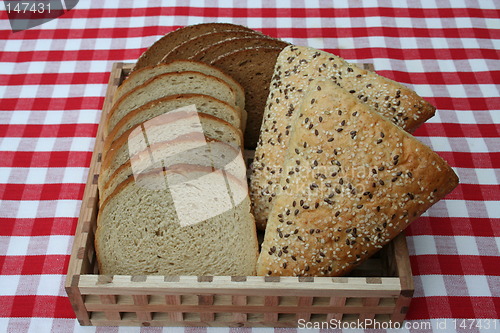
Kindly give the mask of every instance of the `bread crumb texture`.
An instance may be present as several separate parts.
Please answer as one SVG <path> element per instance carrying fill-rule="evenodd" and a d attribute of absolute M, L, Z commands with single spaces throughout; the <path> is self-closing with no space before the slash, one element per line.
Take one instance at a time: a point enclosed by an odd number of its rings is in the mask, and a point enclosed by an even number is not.
<path fill-rule="evenodd" d="M 233 208 L 194 224 L 182 224 L 177 205 L 186 206 L 183 210 L 209 211 L 214 203 L 201 199 L 196 202 L 185 200 L 174 200 L 174 195 L 169 186 L 162 187 L 158 176 L 164 171 L 143 174 L 138 182 L 132 176 L 117 187 L 102 205 L 98 217 L 95 245 L 101 274 L 150 275 L 254 275 L 255 271 L 258 249 L 254 220 L 250 212 L 250 204 L 248 195 L 236 204 Z M 177 184 L 186 183 L 182 190 L 186 196 L 200 197 L 200 192 L 196 180 L 213 174 L 213 168 L 190 165 L 174 171 L 169 171 L 168 182 Z M 245 193 L 246 187 L 235 178 L 228 175 L 231 192 Z M 212 197 L 216 200 L 228 195 L 228 189 L 220 184 L 213 187 Z M 193 206 L 187 207 L 188 203 Z"/>
<path fill-rule="evenodd" d="M 270 213 L 264 241 L 257 268 L 258 275 L 311 276 L 339 276 L 347 273 L 381 248 L 404 229 L 411 222 L 457 186 L 458 178 L 448 164 L 428 147 L 376 112 L 356 96 L 341 88 L 332 80 L 312 80 L 309 87 L 305 87 L 303 103 L 291 122 L 289 144 L 282 168 L 282 174 Z"/>

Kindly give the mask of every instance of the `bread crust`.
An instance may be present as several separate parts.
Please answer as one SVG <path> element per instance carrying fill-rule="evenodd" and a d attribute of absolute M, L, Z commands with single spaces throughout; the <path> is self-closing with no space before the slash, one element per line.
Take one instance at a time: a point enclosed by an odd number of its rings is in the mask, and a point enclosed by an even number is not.
<path fill-rule="evenodd" d="M 233 106 L 236 106 L 235 101 L 235 94 L 234 89 L 224 81 L 216 77 L 193 71 L 186 71 L 178 73 L 177 72 L 161 74 L 150 79 L 141 85 L 128 92 L 115 102 L 109 112 L 106 119 L 105 134 L 107 134 L 112 131 L 116 124 L 129 112 L 133 110 L 133 109 L 128 110 L 122 117 L 116 119 L 118 111 L 128 99 L 140 92 L 163 80 L 166 80 L 185 77 L 195 77 L 195 76 L 207 81 L 207 85 L 210 82 L 216 82 L 219 86 L 225 86 L 232 94 L 228 100 Z M 171 93 L 165 92 L 161 97 L 177 94 L 178 93 Z M 185 93 L 197 93 L 193 91 L 189 91 Z"/>
<path fill-rule="evenodd" d="M 113 172 L 109 170 L 116 157 L 117 154 L 127 145 L 130 133 L 143 124 L 139 124 L 131 128 L 125 132 L 111 144 L 109 144 L 110 148 L 107 152 L 106 150 L 101 165 L 101 171 L 100 175 L 98 179 L 98 185 L 100 189 L 103 189 L 106 183 Z M 243 136 L 241 131 L 230 124 L 224 121 L 219 118 L 206 114 L 200 113 L 196 115 L 201 120 L 212 121 L 217 122 L 226 128 L 234 134 L 239 140 L 238 147 L 243 143 Z M 179 116 L 179 119 L 182 119 L 182 116 Z"/>
<path fill-rule="evenodd" d="M 127 178 L 133 174 L 133 171 L 130 159 L 129 160 L 116 169 L 113 173 L 108 176 L 107 180 L 99 190 L 100 205 L 116 188 L 116 181 L 123 177 L 123 173 Z M 172 145 L 177 145 L 181 146 L 194 140 L 200 140 L 196 135 L 195 137 L 188 135 L 176 139 L 171 142 L 163 142 L 155 143 L 151 148 L 151 150 L 156 151 L 156 150 L 160 151 L 164 149 L 171 149 Z M 224 145 L 227 152 L 227 158 L 238 155 L 241 152 L 236 148 L 228 144 L 218 140 L 207 137 L 206 136 L 203 143 Z M 143 160 L 149 155 L 149 151 L 144 151 L 139 153 L 136 157 L 139 160 Z M 235 176 L 242 178 L 244 174 L 246 174 L 246 169 L 238 173 L 234 172 Z M 191 160 L 190 163 L 194 163 Z"/>
<path fill-rule="evenodd" d="M 190 57 L 202 49 L 219 41 L 233 36 L 265 36 L 262 34 L 254 30 L 249 31 L 245 30 L 226 30 L 222 31 L 214 32 L 209 32 L 205 34 L 194 37 L 180 44 L 175 47 L 162 58 L 160 62 L 166 62 L 171 61 L 177 59 L 184 59 Z"/>
<path fill-rule="evenodd" d="M 208 46 L 195 54 L 189 59 L 210 63 L 217 58 L 225 54 L 250 47 L 278 47 L 285 48 L 290 43 L 263 35 L 261 36 L 233 37 L 229 37 L 226 39 Z"/>
<path fill-rule="evenodd" d="M 225 23 L 217 23 L 214 22 L 210 23 L 204 23 L 186 26 L 170 32 L 165 35 L 154 43 L 140 56 L 133 69 L 134 71 L 144 67 L 157 64 L 163 57 L 167 53 L 177 45 L 191 38 L 210 32 L 230 30 L 255 31 L 247 27 L 240 25 Z"/>
<path fill-rule="evenodd" d="M 230 111 L 235 118 L 239 118 L 240 116 L 238 109 L 225 102 L 208 95 L 196 94 L 177 94 L 164 97 L 150 102 L 130 112 L 117 123 L 113 129 L 107 136 L 104 142 L 103 151 L 108 151 L 113 141 L 118 138 L 117 134 L 135 117 L 151 108 L 155 107 L 162 104 L 181 99 L 185 99 L 186 101 L 193 100 L 200 98 L 208 100 L 219 104 Z M 236 127 L 234 124 L 230 124 Z M 220 119 L 224 121 L 224 119 Z"/>
<path fill-rule="evenodd" d="M 138 86 L 137 81 L 144 83 L 155 76 L 167 73 L 176 72 L 181 72 L 175 68 L 186 68 L 181 71 L 193 71 L 202 73 L 208 75 L 214 76 L 224 81 L 232 87 L 236 95 L 236 102 L 238 109 L 243 109 L 245 104 L 243 87 L 235 79 L 213 66 L 211 66 L 203 62 L 186 59 L 180 59 L 144 67 L 131 73 L 122 83 L 117 90 L 114 97 L 114 102 L 118 101 L 121 97 L 131 90 Z M 148 77 L 149 73 L 159 73 L 157 74 L 152 74 L 147 80 L 140 79 L 141 74 Z"/>
<path fill-rule="evenodd" d="M 458 185 L 458 178 L 449 165 L 438 155 L 411 135 L 389 121 L 331 81 L 313 80 L 301 106 L 292 123 L 290 140 L 283 167 L 283 175 L 279 183 L 281 192 L 276 195 L 267 226 L 257 269 L 259 275 L 324 276 L 338 276 L 346 274 L 390 241 L 430 207 Z"/>

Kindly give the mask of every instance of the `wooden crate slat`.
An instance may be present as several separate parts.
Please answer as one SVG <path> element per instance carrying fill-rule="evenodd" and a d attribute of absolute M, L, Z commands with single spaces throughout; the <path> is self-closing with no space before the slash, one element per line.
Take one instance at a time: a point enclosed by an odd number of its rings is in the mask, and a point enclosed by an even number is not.
<path fill-rule="evenodd" d="M 244 308 L 247 304 L 247 296 L 232 296 L 232 303 L 235 307 L 239 308 L 242 307 Z M 247 313 L 241 312 L 233 312 L 233 321 L 236 322 L 240 322 L 242 323 L 247 321 Z"/>
<path fill-rule="evenodd" d="M 274 322 L 278 321 L 278 312 L 275 312 L 279 303 L 279 297 L 277 296 L 266 296 L 264 299 L 264 307 L 260 307 L 264 313 L 264 321 L 269 321 Z"/>
<path fill-rule="evenodd" d="M 310 321 L 311 315 L 311 308 L 310 308 L 313 303 L 314 298 L 312 297 L 299 297 L 298 302 L 298 307 L 300 312 L 298 312 L 296 316 L 297 320 L 297 321 L 301 319 L 305 320 L 306 321 Z M 306 309 L 310 310 L 308 311 L 302 311 Z"/>
<path fill-rule="evenodd" d="M 331 311 L 328 315 L 327 317 L 327 321 L 334 320 L 340 321 L 342 318 L 344 311 L 337 311 L 334 309 L 340 308 L 344 308 L 346 301 L 346 297 L 331 297 L 330 300 L 330 307 Z"/>
<path fill-rule="evenodd" d="M 363 306 L 369 308 L 377 308 L 378 304 L 379 304 L 380 300 L 379 298 L 369 297 L 363 299 Z M 360 314 L 359 319 L 361 321 L 370 320 L 368 319 L 373 320 L 375 317 L 376 312 L 365 312 Z"/>
<path fill-rule="evenodd" d="M 93 275 L 82 275 L 78 286 L 83 294 L 93 294 L 97 295 L 104 294 L 133 295 L 138 288 L 145 294 L 198 294 L 202 293 L 213 294 L 242 295 L 248 295 L 248 291 L 252 290 L 252 295 L 261 296 L 304 296 L 325 297 L 338 296 L 365 297 L 367 292 L 374 297 L 396 297 L 400 294 L 401 286 L 399 278 L 380 278 L 379 283 L 371 283 L 372 279 L 368 278 L 345 278 L 338 283 L 340 279 L 320 277 L 314 279 L 314 283 L 302 282 L 297 277 L 281 277 L 280 283 L 264 283 L 264 277 L 248 277 L 247 281 L 241 282 L 232 282 L 224 277 L 214 276 L 212 282 L 200 282 L 188 276 L 180 276 L 178 282 L 163 281 L 162 277 L 154 276 L 148 276 L 145 281 L 139 281 L 131 283 L 130 276 L 113 276 L 111 280 L 99 281 L 99 276 Z"/>
<path fill-rule="evenodd" d="M 178 309 L 181 303 L 181 296 L 179 295 L 166 295 L 165 298 L 166 304 L 175 306 L 176 310 Z M 170 311 L 168 314 L 171 321 L 178 322 L 182 322 L 183 318 L 183 313 L 179 311 Z"/>
<path fill-rule="evenodd" d="M 139 311 L 135 311 L 137 316 L 138 320 L 148 322 L 152 320 L 152 316 L 151 312 L 148 311 L 149 307 L 149 296 L 147 295 L 132 295 L 133 301 L 135 305 L 138 305 L 141 310 Z"/>
<path fill-rule="evenodd" d="M 205 307 L 205 306 L 209 309 L 213 309 L 214 297 L 213 295 L 199 295 L 198 297 L 200 308 L 201 306 Z M 201 312 L 200 315 L 200 320 L 203 322 L 210 322 L 214 321 L 214 313 L 212 312 Z"/>

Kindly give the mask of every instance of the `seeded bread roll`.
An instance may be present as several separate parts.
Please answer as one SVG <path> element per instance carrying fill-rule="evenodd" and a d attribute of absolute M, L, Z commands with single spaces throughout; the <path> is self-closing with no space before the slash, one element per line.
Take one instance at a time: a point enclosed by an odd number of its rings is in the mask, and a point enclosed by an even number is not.
<path fill-rule="evenodd" d="M 248 116 L 245 134 L 245 148 L 254 149 L 257 143 L 259 136 L 266 100 L 269 93 L 269 87 L 276 59 L 282 48 L 270 47 L 252 47 L 231 52 L 220 57 L 211 62 L 211 65 L 219 68 L 236 79 L 243 87 L 245 91 L 245 107 Z"/>
<path fill-rule="evenodd" d="M 360 101 L 354 96 L 331 81 L 319 81 L 313 80 L 300 108 L 294 117 L 280 185 L 281 190 L 276 196 L 270 213 L 257 270 L 259 275 L 310 276 L 339 276 L 347 273 L 386 244 L 426 210 L 457 186 L 458 178 L 448 164 L 428 147 Z"/>
<path fill-rule="evenodd" d="M 196 115 L 184 117 L 180 114 L 178 120 L 173 120 L 166 125 L 157 118 L 150 120 L 147 126 L 147 130 L 144 130 L 144 126 L 140 124 L 123 133 L 120 137 L 115 140 L 104 156 L 101 166 L 101 171 L 98 180 L 99 189 L 103 189 L 110 177 L 120 166 L 129 161 L 130 151 L 129 142 L 131 133 L 135 130 L 136 133 L 141 127 L 144 132 L 144 142 L 149 146 L 161 142 L 190 137 L 194 139 L 204 136 L 224 142 L 238 148 L 242 146 L 243 140 L 241 131 L 220 119 L 206 114 L 200 113 Z M 193 140 L 189 140 L 190 144 L 186 149 L 196 148 L 198 144 Z M 197 129 L 192 126 L 198 122 L 202 127 Z M 187 132 L 190 128 L 193 133 Z"/>
<path fill-rule="evenodd" d="M 179 73 L 167 73 L 156 76 L 130 91 L 117 100 L 109 112 L 105 128 L 105 135 L 109 134 L 114 128 L 118 122 L 130 112 L 143 105 L 159 98 L 179 94 L 194 93 L 208 95 L 223 101 L 236 107 L 234 90 L 225 82 L 213 76 L 203 74 L 199 72 L 191 72 L 187 71 Z"/>
<path fill-rule="evenodd" d="M 177 59 L 187 59 L 201 50 L 208 46 L 218 42 L 225 39 L 232 37 L 251 36 L 258 36 L 263 37 L 264 35 L 258 32 L 253 30 L 249 31 L 243 30 L 226 30 L 219 32 L 210 32 L 206 34 L 194 37 L 178 45 L 164 56 L 160 62 L 166 62 L 171 61 Z"/>
<path fill-rule="evenodd" d="M 198 52 L 189 59 L 210 63 L 217 58 L 225 54 L 249 47 L 279 47 L 283 48 L 290 44 L 286 42 L 278 39 L 270 38 L 266 36 L 249 36 L 245 37 L 229 37 L 221 41 L 208 46 Z"/>
<path fill-rule="evenodd" d="M 118 185 L 127 180 L 134 172 L 134 170 L 143 170 L 154 167 L 161 167 L 159 159 L 151 160 L 151 150 L 158 158 L 165 157 L 169 164 L 188 164 L 211 167 L 215 170 L 225 170 L 232 175 L 242 180 L 246 179 L 246 167 L 241 157 L 239 157 L 241 150 L 221 141 L 207 137 L 200 141 L 200 138 L 187 138 L 186 137 L 170 142 L 162 142 L 154 144 L 147 150 L 142 151 L 132 157 L 114 171 L 99 190 L 99 194 L 100 204 L 105 201 Z M 175 155 L 171 155 L 172 151 L 179 152 Z"/>
<path fill-rule="evenodd" d="M 225 23 L 203 23 L 199 24 L 186 26 L 170 32 L 157 41 L 152 45 L 141 55 L 133 69 L 134 71 L 147 66 L 155 65 L 163 58 L 165 54 L 169 52 L 178 45 L 194 37 L 202 35 L 211 32 L 215 32 L 227 30 L 235 30 L 250 31 L 255 32 L 251 29 L 240 25 Z"/>
<path fill-rule="evenodd" d="M 211 115 L 229 123 L 235 128 L 239 128 L 241 123 L 240 116 L 237 110 L 229 104 L 207 95 L 195 94 L 179 94 L 158 99 L 148 103 L 130 112 L 117 123 L 112 131 L 108 135 L 105 140 L 102 151 L 107 152 L 110 148 L 112 143 L 125 132 L 133 127 L 151 119 L 179 108 L 191 105 L 195 105 L 198 112 Z"/>
<path fill-rule="evenodd" d="M 374 108 L 381 114 L 408 131 L 414 130 L 434 114 L 435 108 L 412 91 L 398 83 L 348 63 L 341 58 L 329 53 L 306 47 L 296 46 L 287 46 L 280 54 L 277 60 L 272 82 L 264 113 L 260 137 L 256 150 L 251 177 L 250 191 L 253 204 L 255 217 L 259 228 L 264 229 L 274 198 L 279 181 L 290 134 L 291 118 L 303 99 L 306 87 L 313 78 L 326 78 L 345 89 L 362 102 Z"/>
<path fill-rule="evenodd" d="M 258 249 L 255 225 L 250 209 L 248 194 L 231 205 L 230 194 L 238 191 L 245 193 L 247 185 L 229 174 L 222 176 L 210 168 L 190 165 L 183 169 L 171 168 L 163 175 L 160 173 L 143 175 L 137 183 L 132 176 L 120 185 L 101 206 L 97 221 L 95 245 L 100 274 L 147 275 L 218 275 L 241 276 L 254 275 Z M 185 216 L 186 211 L 201 211 L 201 221 L 199 216 Z M 182 200 L 174 196 L 180 192 L 184 196 Z M 219 214 L 211 210 L 223 208 Z M 221 203 L 215 206 L 212 200 L 217 200 Z M 158 186 L 166 183 L 170 184 L 164 188 Z M 204 212 L 211 213 L 204 218 Z M 207 181 L 200 181 L 204 176 Z M 163 176 L 168 180 L 162 181 Z"/>
<path fill-rule="evenodd" d="M 243 89 L 237 81 L 231 77 L 227 75 L 217 68 L 198 61 L 186 60 L 178 60 L 153 66 L 148 66 L 134 72 L 128 76 L 118 88 L 114 96 L 114 101 L 116 101 L 128 92 L 156 76 L 167 73 L 193 71 L 216 77 L 224 81 L 233 89 L 236 96 L 236 106 L 240 109 L 244 109 L 245 102 Z"/>

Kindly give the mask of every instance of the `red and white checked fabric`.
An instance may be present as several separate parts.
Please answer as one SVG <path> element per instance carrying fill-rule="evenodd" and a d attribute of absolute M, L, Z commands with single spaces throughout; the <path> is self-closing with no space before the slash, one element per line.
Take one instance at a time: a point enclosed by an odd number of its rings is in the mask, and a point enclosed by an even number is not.
<path fill-rule="evenodd" d="M 241 24 L 300 45 L 307 45 L 332 52 L 354 62 L 373 62 L 379 73 L 408 85 L 437 106 L 437 114 L 415 133 L 418 139 L 429 145 L 450 163 L 459 176 L 461 183 L 457 189 L 410 226 L 407 233 L 416 290 L 407 318 L 409 324 L 431 323 L 437 333 L 439 320 L 446 319 L 450 330 L 452 319 L 500 317 L 500 2 L 494 0 L 380 1 L 267 0 L 115 1 L 82 1 L 62 17 L 22 32 L 12 33 L 4 8 L 0 8 L 0 331 L 5 332 L 76 332 L 159 331 L 163 329 L 83 328 L 77 324 L 63 287 L 71 247 L 109 73 L 113 62 L 133 62 L 150 45 L 165 33 L 184 25 L 215 21 Z M 463 332 L 491 332 L 474 327 Z M 401 331 L 420 332 L 409 328 Z"/>

